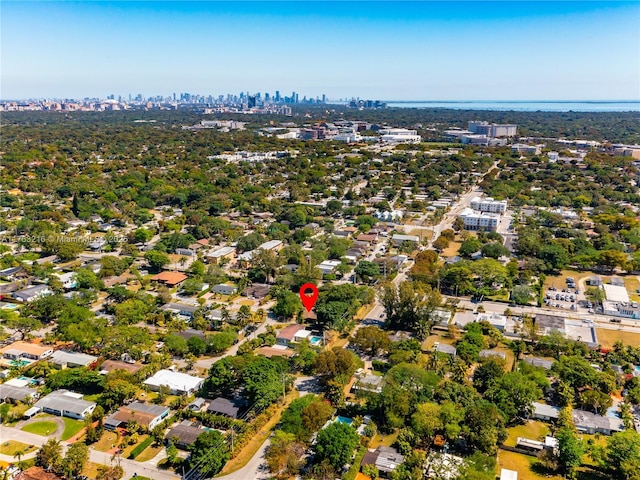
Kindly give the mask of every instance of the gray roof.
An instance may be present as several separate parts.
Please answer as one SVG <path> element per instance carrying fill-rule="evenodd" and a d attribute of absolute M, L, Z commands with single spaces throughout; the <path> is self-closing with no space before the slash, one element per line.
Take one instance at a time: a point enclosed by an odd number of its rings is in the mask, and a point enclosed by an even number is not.
<path fill-rule="evenodd" d="M 209 406 L 207 408 L 207 412 L 212 413 L 217 413 L 225 415 L 230 417 L 237 418 L 238 414 L 240 410 L 239 402 L 220 397 L 218 397 L 210 402 Z"/>
<path fill-rule="evenodd" d="M 577 429 L 584 428 L 605 431 L 620 431 L 624 429 L 623 423 L 621 419 L 607 417 L 582 410 L 573 410 L 573 421 Z"/>
<path fill-rule="evenodd" d="M 438 352 L 439 352 L 451 355 L 456 355 L 457 349 L 453 346 L 447 344 L 441 343 L 434 350 Z"/>
<path fill-rule="evenodd" d="M 193 444 L 196 440 L 200 434 L 202 434 L 205 430 L 189 425 L 180 424 L 173 427 L 167 434 L 165 438 L 169 440 L 174 437 L 179 437 L 179 444 L 189 445 Z"/>
<path fill-rule="evenodd" d="M 495 350 L 491 349 L 484 349 L 479 352 L 479 356 L 482 358 L 487 358 L 492 356 L 496 356 L 501 358 L 506 360 L 506 356 L 505 352 Z"/>
<path fill-rule="evenodd" d="M 155 416 L 159 416 L 166 412 L 169 408 L 169 407 L 158 405 L 149 404 L 138 402 L 134 402 L 126 406 L 129 409 L 138 412 L 146 413 Z"/>
<path fill-rule="evenodd" d="M 395 470 L 398 466 L 404 462 L 404 456 L 399 453 L 396 449 L 392 447 L 381 446 L 377 448 L 378 456 L 375 462 L 376 467 L 383 472 L 389 472 Z"/>
<path fill-rule="evenodd" d="M 565 321 L 564 317 L 555 316 L 543 314 L 537 314 L 535 317 L 535 324 L 536 328 L 541 329 L 541 328 L 557 330 L 565 330 Z"/>
<path fill-rule="evenodd" d="M 184 304 L 178 303 L 168 303 L 161 308 L 164 310 L 173 310 L 179 312 L 187 312 L 194 313 L 197 309 L 198 307 L 191 305 Z"/>
<path fill-rule="evenodd" d="M 95 406 L 95 402 L 90 402 L 82 399 L 74 398 L 66 393 L 72 393 L 65 390 L 57 390 L 53 392 L 37 401 L 34 406 L 42 409 L 47 408 L 53 410 L 63 411 L 64 410 L 81 415 L 90 407 Z"/>
<path fill-rule="evenodd" d="M 543 404 L 534 401 L 533 405 L 535 414 L 541 416 L 552 418 L 558 418 L 559 416 L 560 409 L 559 407 Z"/>
<path fill-rule="evenodd" d="M 552 366 L 554 362 L 552 361 L 537 357 L 527 357 L 522 360 L 526 363 L 537 367 L 541 367 L 545 369 L 551 369 Z"/>
<path fill-rule="evenodd" d="M 60 365 L 64 366 L 70 363 L 83 366 L 87 366 L 96 361 L 97 357 L 91 355 L 80 353 L 59 350 L 55 351 L 49 359 L 50 362 L 56 365 Z"/>
<path fill-rule="evenodd" d="M 0 384 L 0 401 L 4 401 L 7 399 L 14 401 L 24 401 L 30 397 L 32 397 L 36 394 L 37 390 L 31 388 L 25 387 L 19 387 L 11 385 Z"/>
<path fill-rule="evenodd" d="M 16 299 L 17 298 L 27 299 L 37 295 L 41 292 L 49 289 L 49 285 L 36 285 L 34 286 L 28 287 L 17 292 L 14 292 L 13 295 Z"/>

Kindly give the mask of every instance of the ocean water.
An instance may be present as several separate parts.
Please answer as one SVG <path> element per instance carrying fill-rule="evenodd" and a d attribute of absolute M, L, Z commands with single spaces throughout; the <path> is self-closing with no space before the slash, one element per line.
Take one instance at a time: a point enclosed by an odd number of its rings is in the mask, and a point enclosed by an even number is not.
<path fill-rule="evenodd" d="M 403 108 L 440 108 L 464 110 L 522 111 L 530 111 L 567 112 L 571 111 L 580 112 L 613 112 L 640 111 L 640 100 L 631 100 L 627 101 L 386 101 L 388 107 Z"/>

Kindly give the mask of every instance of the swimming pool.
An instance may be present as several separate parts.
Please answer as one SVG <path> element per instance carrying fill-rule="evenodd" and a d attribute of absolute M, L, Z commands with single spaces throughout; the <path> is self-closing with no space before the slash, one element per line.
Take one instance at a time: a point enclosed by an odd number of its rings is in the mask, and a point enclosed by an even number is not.
<path fill-rule="evenodd" d="M 310 341 L 311 345 L 320 345 L 323 340 L 323 338 L 322 337 L 314 336 L 310 336 L 309 339 L 309 343 Z"/>
<path fill-rule="evenodd" d="M 23 367 L 28 365 L 32 362 L 30 362 L 26 360 L 11 360 L 8 362 L 10 366 L 21 367 Z"/>
<path fill-rule="evenodd" d="M 19 376 L 18 379 L 24 381 L 28 382 L 29 384 L 33 385 L 37 384 L 37 381 L 35 379 L 23 376 Z"/>
<path fill-rule="evenodd" d="M 353 419 L 348 417 L 341 416 L 337 416 L 336 419 L 337 422 L 343 423 L 347 425 L 351 425 L 353 423 Z"/>
<path fill-rule="evenodd" d="M 6 303 L 8 304 L 3 304 L 2 309 L 14 310 L 15 309 L 19 306 L 18 305 L 13 303 Z"/>

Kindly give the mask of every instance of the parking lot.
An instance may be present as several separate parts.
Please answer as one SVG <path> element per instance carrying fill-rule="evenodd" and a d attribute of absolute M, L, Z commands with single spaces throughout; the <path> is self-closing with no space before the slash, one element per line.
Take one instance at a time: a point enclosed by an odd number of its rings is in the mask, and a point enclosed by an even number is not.
<path fill-rule="evenodd" d="M 546 291 L 544 301 L 546 306 L 549 307 L 573 311 L 586 310 L 590 313 L 594 313 L 594 307 L 590 300 L 587 299 L 583 292 L 579 288 L 572 277 L 566 277 L 566 288 L 557 288 L 552 286 Z"/>

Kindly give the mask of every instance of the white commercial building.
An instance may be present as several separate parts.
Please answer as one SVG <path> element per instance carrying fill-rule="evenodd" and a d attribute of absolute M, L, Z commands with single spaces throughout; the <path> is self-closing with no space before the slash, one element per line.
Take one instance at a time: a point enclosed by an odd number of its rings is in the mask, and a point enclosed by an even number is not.
<path fill-rule="evenodd" d="M 389 128 L 385 129 L 382 129 L 378 132 L 382 135 L 380 139 L 384 142 L 403 143 L 419 143 L 422 139 L 420 135 L 418 135 L 416 130 L 411 130 L 399 128 Z"/>
<path fill-rule="evenodd" d="M 475 210 L 482 212 L 499 213 L 504 213 L 507 209 L 507 200 L 497 201 L 490 197 L 483 198 L 481 197 L 474 197 L 470 203 L 470 207 Z"/>
<path fill-rule="evenodd" d="M 500 215 L 496 213 L 482 212 L 478 212 L 470 208 L 466 208 L 460 213 L 459 217 L 464 221 L 464 229 L 474 231 L 496 231 L 500 221 Z"/>

